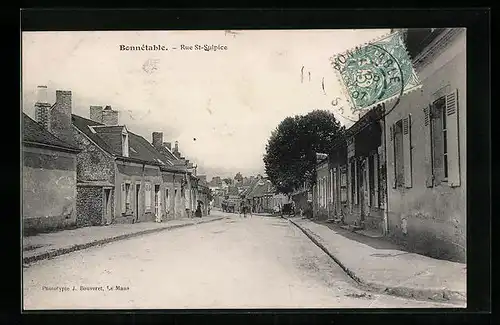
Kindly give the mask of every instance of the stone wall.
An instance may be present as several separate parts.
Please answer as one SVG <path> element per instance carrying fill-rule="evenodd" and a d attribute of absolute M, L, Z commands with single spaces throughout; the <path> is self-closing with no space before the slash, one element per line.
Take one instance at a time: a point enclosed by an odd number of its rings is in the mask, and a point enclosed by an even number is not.
<path fill-rule="evenodd" d="M 77 176 L 78 180 L 95 181 L 106 181 L 114 184 L 114 179 L 115 165 L 113 157 L 112 157 L 94 144 L 84 135 L 75 129 L 73 129 L 74 139 L 78 146 L 82 150 L 77 157 Z"/>
<path fill-rule="evenodd" d="M 104 208 L 103 205 L 103 191 L 102 187 L 94 186 L 77 186 L 77 214 L 76 223 L 78 227 L 95 226 L 102 225 Z"/>

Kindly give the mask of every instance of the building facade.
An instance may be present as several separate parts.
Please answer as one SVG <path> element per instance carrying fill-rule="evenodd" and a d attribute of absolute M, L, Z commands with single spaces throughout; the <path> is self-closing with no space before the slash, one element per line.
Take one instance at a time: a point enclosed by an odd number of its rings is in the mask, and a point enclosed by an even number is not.
<path fill-rule="evenodd" d="M 50 123 L 46 123 L 49 117 L 44 115 L 41 125 L 23 113 L 22 126 L 23 130 L 22 153 L 23 169 L 22 167 L 23 189 L 22 211 L 23 225 L 23 233 L 27 234 L 75 227 L 77 215 L 76 173 L 78 148 L 72 143 L 62 140 L 60 131 L 65 129 L 61 124 L 51 133 Z M 71 107 L 71 92 L 57 91 L 57 106 Z M 72 127 L 69 123 L 66 128 Z"/>
<path fill-rule="evenodd" d="M 341 145 L 334 145 L 328 159 L 319 159 L 317 167 L 317 180 L 314 188 L 315 216 L 319 218 L 331 217 L 328 212 L 334 210 L 334 218 L 357 229 L 370 229 L 406 246 L 409 250 L 434 257 L 462 262 L 466 261 L 466 178 L 465 171 L 466 151 L 465 135 L 466 121 L 466 29 L 420 29 L 402 31 L 415 68 L 421 82 L 421 88 L 404 95 L 397 101 L 391 101 L 370 110 L 347 130 L 345 136 L 345 152 Z"/>
<path fill-rule="evenodd" d="M 90 115 L 94 119 L 87 119 L 76 115 L 72 116 L 75 138 L 83 151 L 78 155 L 78 189 L 82 209 L 79 215 L 81 225 L 98 225 L 114 223 L 133 223 L 147 221 L 161 221 L 191 216 L 191 204 L 189 174 L 184 163 L 166 148 L 162 151 L 142 137 L 131 132 L 123 125 L 118 125 L 118 115 L 111 107 L 91 106 Z M 102 192 L 102 200 L 98 194 Z M 99 207 L 99 209 L 84 207 Z"/>
<path fill-rule="evenodd" d="M 397 108 L 386 116 L 387 129 L 386 138 L 388 145 L 387 155 L 388 177 L 388 228 L 391 237 L 413 249 L 431 256 L 466 261 L 466 176 L 465 172 L 466 152 L 465 130 L 466 124 L 466 29 L 428 29 L 405 31 L 406 42 L 416 70 L 422 84 L 422 88 L 401 98 Z"/>

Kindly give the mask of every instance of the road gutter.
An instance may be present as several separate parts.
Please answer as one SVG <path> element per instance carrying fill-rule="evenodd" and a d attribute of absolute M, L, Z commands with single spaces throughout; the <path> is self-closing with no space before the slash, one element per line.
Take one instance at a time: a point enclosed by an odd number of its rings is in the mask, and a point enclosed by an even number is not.
<path fill-rule="evenodd" d="M 450 303 L 462 303 L 466 302 L 466 297 L 463 293 L 445 289 L 418 289 L 409 287 L 397 286 L 399 287 L 381 285 L 381 284 L 369 281 L 366 281 L 361 278 L 352 270 L 347 267 L 337 258 L 319 241 L 320 237 L 316 235 L 312 232 L 299 225 L 292 220 L 285 217 L 281 217 L 292 223 L 298 228 L 316 245 L 320 248 L 341 267 L 348 276 L 364 289 L 368 291 L 419 300 L 427 300 Z"/>

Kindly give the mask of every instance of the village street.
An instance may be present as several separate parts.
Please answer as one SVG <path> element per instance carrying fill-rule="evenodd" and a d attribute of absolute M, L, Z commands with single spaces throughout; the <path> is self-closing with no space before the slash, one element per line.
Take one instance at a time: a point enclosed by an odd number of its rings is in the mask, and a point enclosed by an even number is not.
<path fill-rule="evenodd" d="M 253 216 L 245 219 L 235 214 L 228 214 L 213 210 L 213 214 L 229 217 L 218 221 L 141 236 L 75 252 L 35 263 L 23 269 L 24 309 L 81 309 L 119 309 L 236 308 L 342 308 L 451 307 L 447 304 L 418 301 L 364 291 L 329 257 L 296 227 L 287 220 L 275 217 Z M 65 287 L 70 291 L 48 290 L 44 287 Z M 90 287 L 102 287 L 102 291 L 93 291 Z M 81 291 L 81 285 L 89 290 Z"/>

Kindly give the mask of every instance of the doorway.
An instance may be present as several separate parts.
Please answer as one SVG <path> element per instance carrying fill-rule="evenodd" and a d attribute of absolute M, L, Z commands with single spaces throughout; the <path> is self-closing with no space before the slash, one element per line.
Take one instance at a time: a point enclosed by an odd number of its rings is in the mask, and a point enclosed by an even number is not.
<path fill-rule="evenodd" d="M 139 220 L 139 215 L 140 215 L 139 211 L 140 189 L 140 184 L 136 184 L 136 189 L 135 206 L 136 204 L 135 211 L 135 221 L 138 222 Z"/>
<path fill-rule="evenodd" d="M 161 204 L 161 200 L 160 185 L 155 185 L 154 190 L 154 200 L 155 214 L 156 220 L 157 222 L 161 222 L 162 217 Z"/>
<path fill-rule="evenodd" d="M 366 188 L 367 184 L 366 177 L 366 161 L 363 159 L 359 165 L 360 166 L 360 170 L 358 172 L 358 178 L 359 184 L 358 191 L 360 211 L 360 220 L 364 222 L 365 213 L 367 212 L 366 209 L 365 205 L 366 201 Z"/>
<path fill-rule="evenodd" d="M 104 189 L 103 198 L 103 220 L 105 225 L 107 225 L 111 224 L 112 220 L 111 215 L 112 217 L 111 208 L 111 189 Z"/>

